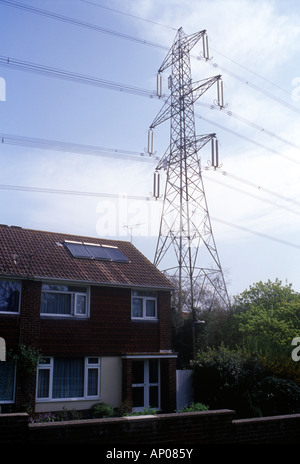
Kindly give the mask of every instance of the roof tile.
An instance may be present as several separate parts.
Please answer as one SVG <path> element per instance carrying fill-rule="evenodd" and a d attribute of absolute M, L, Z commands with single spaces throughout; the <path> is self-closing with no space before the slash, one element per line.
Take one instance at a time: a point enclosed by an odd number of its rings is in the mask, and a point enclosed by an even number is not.
<path fill-rule="evenodd" d="M 28 229 L 14 226 L 0 225 L 0 275 L 5 276 L 24 277 L 93 283 L 111 285 L 134 286 L 172 289 L 172 284 L 147 258 L 128 241 L 122 241 L 105 239 Z M 129 263 L 74 258 L 63 244 L 66 240 L 85 242 L 118 247 L 121 252 L 129 259 Z"/>

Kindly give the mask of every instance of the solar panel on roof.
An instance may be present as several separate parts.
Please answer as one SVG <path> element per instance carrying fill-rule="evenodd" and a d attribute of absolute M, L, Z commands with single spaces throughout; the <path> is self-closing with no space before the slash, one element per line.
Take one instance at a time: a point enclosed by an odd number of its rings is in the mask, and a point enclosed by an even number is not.
<path fill-rule="evenodd" d="M 103 247 L 99 246 L 89 245 L 85 244 L 84 246 L 88 251 L 93 258 L 96 259 L 109 260 L 111 259 Z"/>
<path fill-rule="evenodd" d="M 72 255 L 72 256 L 76 258 L 80 258 L 111 261 L 118 262 L 129 262 L 129 260 L 117 247 L 103 246 L 96 244 L 76 242 L 66 241 L 64 243 Z"/>
<path fill-rule="evenodd" d="M 91 256 L 88 252 L 88 251 L 81 243 L 73 242 L 65 242 L 65 245 L 71 253 L 75 258 L 91 258 Z"/>
<path fill-rule="evenodd" d="M 124 262 L 128 262 L 129 261 L 127 257 L 117 248 L 111 247 L 105 247 L 105 250 L 109 256 L 112 261 Z"/>

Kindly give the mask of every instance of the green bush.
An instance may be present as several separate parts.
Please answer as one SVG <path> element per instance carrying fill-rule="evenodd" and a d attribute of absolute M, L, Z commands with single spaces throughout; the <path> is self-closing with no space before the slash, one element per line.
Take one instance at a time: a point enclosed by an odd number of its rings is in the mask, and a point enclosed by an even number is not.
<path fill-rule="evenodd" d="M 264 416 L 284 414 L 295 414 L 300 412 L 300 388 L 294 381 L 279 378 L 272 376 L 268 376 L 263 379 L 258 386 L 260 391 L 259 398 L 260 408 Z"/>
<path fill-rule="evenodd" d="M 300 409 L 300 389 L 295 382 L 272 375 L 263 365 L 257 357 L 252 357 L 239 350 L 231 350 L 222 346 L 217 349 L 209 349 L 205 352 L 200 353 L 194 363 L 194 394 L 195 400 L 209 405 L 210 409 L 232 409 L 236 411 L 236 417 L 240 418 L 299 413 Z"/>
<path fill-rule="evenodd" d="M 178 411 L 178 413 L 189 412 L 205 411 L 209 410 L 208 406 L 200 402 L 196 403 L 192 403 L 188 406 L 186 406 Z"/>
<path fill-rule="evenodd" d="M 140 411 L 135 411 L 124 414 L 127 416 L 132 416 L 149 415 L 153 415 L 157 414 L 157 410 L 150 407 L 148 409 L 144 408 L 144 409 Z"/>
<path fill-rule="evenodd" d="M 106 418 L 113 417 L 114 415 L 114 409 L 109 404 L 105 403 L 98 403 L 94 405 L 93 405 L 91 409 L 91 416 L 95 418 Z"/>

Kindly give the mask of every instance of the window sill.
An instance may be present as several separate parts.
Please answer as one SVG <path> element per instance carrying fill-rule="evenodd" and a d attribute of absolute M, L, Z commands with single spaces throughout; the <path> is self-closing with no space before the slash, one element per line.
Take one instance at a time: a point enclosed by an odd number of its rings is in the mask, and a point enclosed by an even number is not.
<path fill-rule="evenodd" d="M 42 314 L 40 315 L 42 319 L 56 319 L 73 320 L 86 320 L 90 319 L 90 316 L 69 315 L 67 315 L 53 314 Z"/>
<path fill-rule="evenodd" d="M 11 315 L 19 316 L 20 314 L 20 312 L 12 312 L 4 311 L 0 311 L 0 316 L 5 315 L 6 315 L 13 316 Z"/>

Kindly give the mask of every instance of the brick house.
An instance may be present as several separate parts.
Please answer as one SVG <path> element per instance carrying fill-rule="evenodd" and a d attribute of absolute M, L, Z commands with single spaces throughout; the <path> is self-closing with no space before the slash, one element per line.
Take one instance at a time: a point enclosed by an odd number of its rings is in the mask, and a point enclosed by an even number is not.
<path fill-rule="evenodd" d="M 11 362 L 0 362 L 0 404 L 2 411 L 19 411 L 30 405 L 34 412 L 45 412 L 66 409 L 88 409 L 95 403 L 104 402 L 118 408 L 122 403 L 137 410 L 152 406 L 164 412 L 173 412 L 176 408 L 176 354 L 171 351 L 171 317 L 170 298 L 173 288 L 169 281 L 129 242 L 78 236 L 27 229 L 13 226 L 0 225 L 0 338 L 5 339 L 6 351 L 16 351 L 20 345 L 36 349 L 41 353 L 36 372 L 22 372 Z"/>

